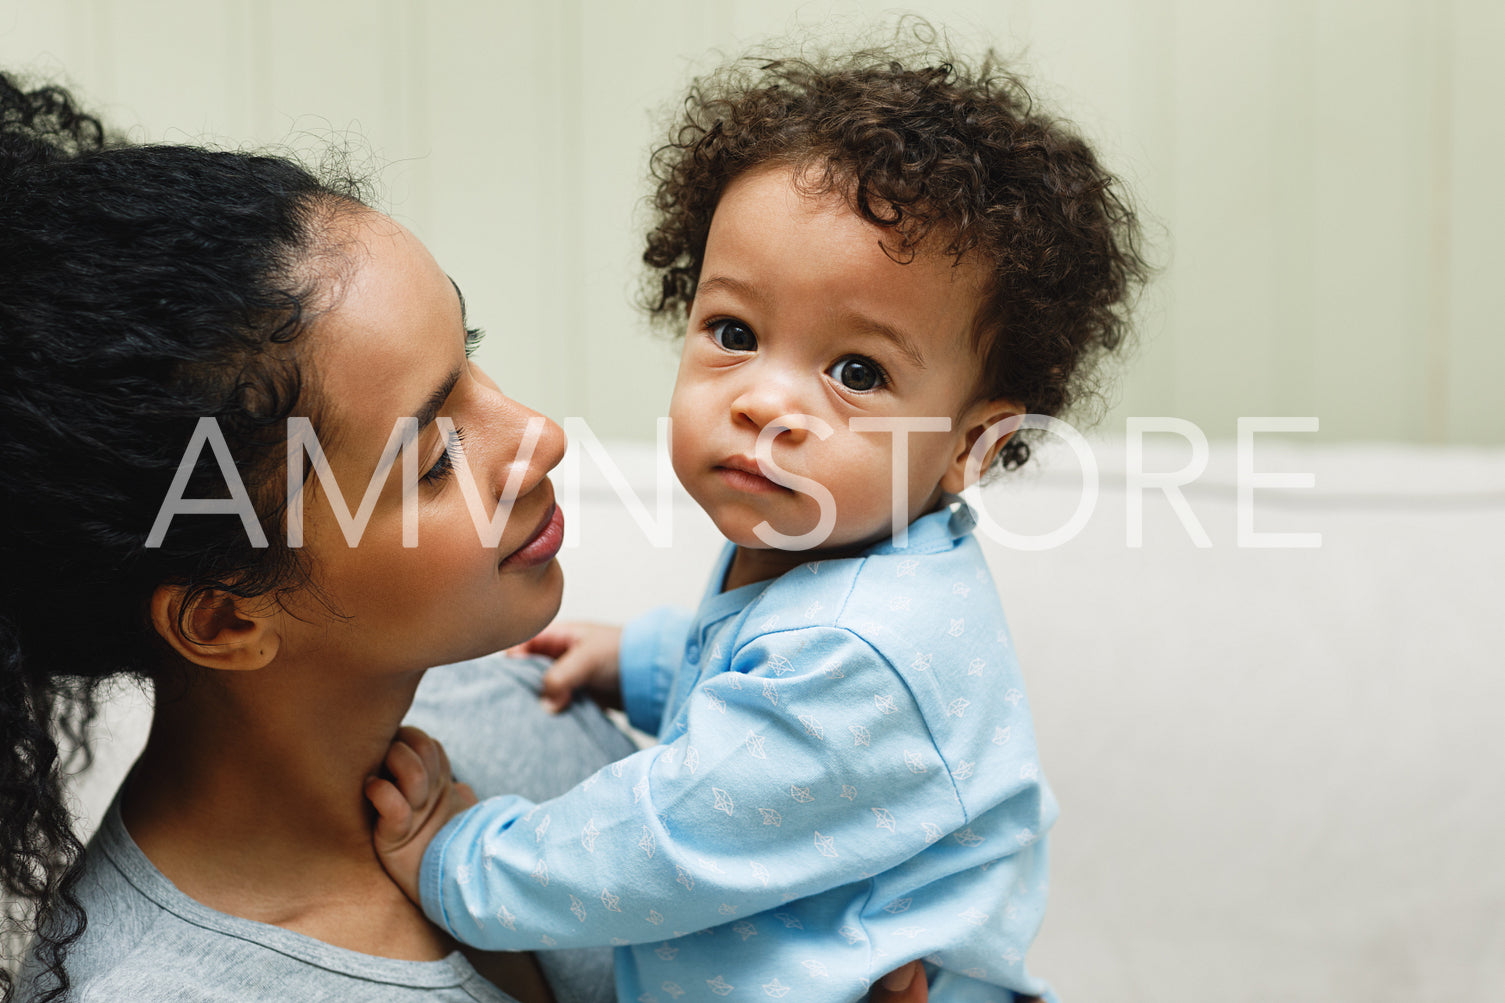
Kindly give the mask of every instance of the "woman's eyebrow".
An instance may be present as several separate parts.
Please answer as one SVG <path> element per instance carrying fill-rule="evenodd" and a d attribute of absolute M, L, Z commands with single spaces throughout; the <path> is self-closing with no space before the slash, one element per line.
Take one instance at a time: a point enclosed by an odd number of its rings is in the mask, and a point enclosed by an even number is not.
<path fill-rule="evenodd" d="M 424 403 L 415 413 L 417 427 L 420 431 L 434 421 L 443 405 L 450 395 L 464 372 L 464 364 L 451 371 L 435 389 L 429 394 Z M 456 294 L 460 309 L 462 338 L 466 336 L 466 312 L 464 296 L 458 285 L 451 277 L 447 276 Z"/>
<path fill-rule="evenodd" d="M 451 276 L 446 275 L 455 291 L 460 309 L 462 325 L 461 323 L 462 331 L 467 325 L 467 319 L 465 299 L 459 286 Z"/>
<path fill-rule="evenodd" d="M 464 369 L 463 365 L 452 370 L 436 388 L 431 392 L 423 405 L 415 413 L 417 427 L 420 431 L 434 421 L 439 412 L 463 374 Z"/>

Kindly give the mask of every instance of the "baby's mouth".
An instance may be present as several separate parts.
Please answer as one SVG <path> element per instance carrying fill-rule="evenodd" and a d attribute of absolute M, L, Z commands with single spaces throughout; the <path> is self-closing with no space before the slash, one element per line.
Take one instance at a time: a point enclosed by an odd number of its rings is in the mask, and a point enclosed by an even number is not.
<path fill-rule="evenodd" d="M 738 490 L 753 492 L 787 492 L 792 490 L 764 475 L 756 462 L 740 457 L 733 457 L 722 461 L 713 468 L 715 473 L 730 486 Z"/>

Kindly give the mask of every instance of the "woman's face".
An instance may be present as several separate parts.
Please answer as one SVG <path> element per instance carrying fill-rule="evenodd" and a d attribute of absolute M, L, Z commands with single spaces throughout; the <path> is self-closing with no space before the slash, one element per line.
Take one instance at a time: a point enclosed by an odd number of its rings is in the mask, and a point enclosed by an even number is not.
<path fill-rule="evenodd" d="M 466 355 L 467 335 L 460 292 L 416 238 L 396 222 L 375 212 L 360 212 L 336 224 L 345 266 L 334 279 L 332 305 L 309 330 L 310 392 L 319 400 L 319 436 L 347 512 L 357 511 L 399 417 L 417 417 L 416 546 L 404 546 L 402 462 L 394 464 L 381 482 L 370 520 L 353 546 L 341 528 L 329 487 L 311 473 L 304 485 L 304 538 L 315 582 L 335 616 L 318 607 L 307 589 L 279 624 L 279 657 L 316 658 L 323 664 L 346 664 L 358 671 L 416 669 L 483 654 L 527 639 L 547 624 L 558 610 L 564 580 L 555 556 L 562 542 L 562 527 L 547 473 L 563 455 L 562 429 L 505 395 Z M 481 529 L 496 510 L 509 480 L 514 502 L 497 541 L 484 542 L 471 506 L 479 501 Z M 460 481 L 467 471 L 454 462 L 457 436 L 476 487 L 470 504 Z M 443 435 L 438 417 L 450 418 L 458 436 Z M 533 449 L 525 448 L 531 418 Z"/>

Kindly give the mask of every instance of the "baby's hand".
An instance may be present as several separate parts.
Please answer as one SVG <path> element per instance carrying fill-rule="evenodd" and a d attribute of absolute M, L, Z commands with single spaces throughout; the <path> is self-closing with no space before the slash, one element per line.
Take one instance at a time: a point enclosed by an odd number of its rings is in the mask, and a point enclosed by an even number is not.
<path fill-rule="evenodd" d="M 543 700 L 552 712 L 558 713 L 569 704 L 576 690 L 585 689 L 600 705 L 619 708 L 621 704 L 619 664 L 621 628 L 604 624 L 568 622 L 550 626 L 532 639 L 509 650 L 515 654 L 539 654 L 556 659 L 543 676 Z"/>
<path fill-rule="evenodd" d="M 449 761 L 441 745 L 419 729 L 405 726 L 399 730 L 384 761 L 393 781 L 373 776 L 366 781 L 364 793 L 379 813 L 373 832 L 373 844 L 384 868 L 409 898 L 420 905 L 419 877 L 424 851 L 444 823 L 478 801 L 470 786 L 453 781 Z"/>
<path fill-rule="evenodd" d="M 868 998 L 871 1003 L 925 1003 L 928 999 L 928 986 L 922 962 L 915 960 L 887 974 L 874 985 Z"/>

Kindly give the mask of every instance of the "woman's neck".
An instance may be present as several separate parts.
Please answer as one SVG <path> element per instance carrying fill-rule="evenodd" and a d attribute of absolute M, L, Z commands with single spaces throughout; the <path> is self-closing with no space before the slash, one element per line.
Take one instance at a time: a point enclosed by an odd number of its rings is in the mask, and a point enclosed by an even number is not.
<path fill-rule="evenodd" d="M 411 702 L 422 672 L 384 678 L 279 662 L 257 671 L 196 674 L 178 694 L 163 686 L 146 747 L 122 790 L 122 812 L 126 828 L 151 861 L 187 895 L 220 911 L 296 930 L 337 945 L 384 956 L 430 960 L 450 949 L 385 876 L 370 844 L 370 812 L 362 794 L 363 780 L 380 769 L 389 744 Z"/>

